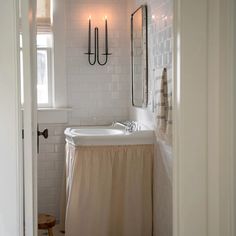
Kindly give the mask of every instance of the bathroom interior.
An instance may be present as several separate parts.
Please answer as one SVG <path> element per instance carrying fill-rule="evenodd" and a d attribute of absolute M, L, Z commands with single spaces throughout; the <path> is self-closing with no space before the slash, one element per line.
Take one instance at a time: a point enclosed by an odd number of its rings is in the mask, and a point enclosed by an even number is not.
<path fill-rule="evenodd" d="M 173 164 L 172 143 L 172 120 L 173 36 L 173 0 L 37 0 L 37 71 L 38 127 L 40 132 L 37 167 L 38 213 L 52 215 L 56 220 L 56 225 L 53 229 L 53 235 L 82 236 L 172 236 L 172 168 Z M 39 229 L 39 235 L 47 235 L 47 229 Z"/>

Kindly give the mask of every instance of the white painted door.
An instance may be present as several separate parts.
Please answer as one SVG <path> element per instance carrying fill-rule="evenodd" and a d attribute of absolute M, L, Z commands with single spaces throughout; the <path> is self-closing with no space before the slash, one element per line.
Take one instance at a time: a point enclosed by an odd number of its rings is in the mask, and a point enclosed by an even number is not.
<path fill-rule="evenodd" d="M 36 59 L 36 26 L 35 22 L 36 2 L 35 0 L 25 0 L 21 2 L 21 20 L 22 42 L 23 64 L 23 84 L 24 89 L 23 93 L 24 97 L 23 110 L 24 143 L 24 188 L 25 196 L 24 194 L 25 216 L 25 236 L 37 236 L 37 105 L 36 96 L 37 92 L 36 81 L 37 76 Z"/>
<path fill-rule="evenodd" d="M 1 1 L 0 14 L 1 18 L 0 23 L 1 32 L 0 43 L 0 108 L 0 148 L 1 152 L 0 157 L 0 187 L 1 191 L 0 198 L 0 236 L 23 236 L 23 190 L 22 186 L 23 182 L 22 159 L 22 146 L 19 96 L 20 92 L 19 87 L 19 41 L 17 36 L 19 27 L 18 10 L 18 1 L 12 0 L 8 0 L 6 1 Z"/>

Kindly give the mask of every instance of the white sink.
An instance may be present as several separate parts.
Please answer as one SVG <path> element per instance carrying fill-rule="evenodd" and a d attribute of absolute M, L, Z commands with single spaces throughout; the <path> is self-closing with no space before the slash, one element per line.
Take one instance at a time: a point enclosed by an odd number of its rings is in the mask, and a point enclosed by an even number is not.
<path fill-rule="evenodd" d="M 86 126 L 67 128 L 65 131 L 66 141 L 71 144 L 75 146 L 104 145 L 126 145 L 147 144 L 153 144 L 154 140 L 154 130 L 143 129 L 133 132 L 126 132 L 124 128 L 119 125 L 114 126 Z"/>
<path fill-rule="evenodd" d="M 122 130 L 109 128 L 93 128 L 89 127 L 91 128 L 77 128 L 71 129 L 70 133 L 74 135 L 85 136 L 102 136 L 119 135 L 124 135 L 124 132 L 126 131 Z"/>

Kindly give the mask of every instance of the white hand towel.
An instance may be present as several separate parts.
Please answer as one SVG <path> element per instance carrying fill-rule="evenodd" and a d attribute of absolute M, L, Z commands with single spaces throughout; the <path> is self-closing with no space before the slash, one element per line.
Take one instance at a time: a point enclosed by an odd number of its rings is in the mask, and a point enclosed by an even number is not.
<path fill-rule="evenodd" d="M 157 109 L 157 113 L 156 117 L 157 123 L 157 134 L 160 138 L 165 139 L 166 130 L 167 126 L 168 114 L 168 106 L 169 108 L 168 101 L 168 95 L 167 76 L 167 71 L 164 67 L 160 83 L 160 88 L 158 96 Z"/>
<path fill-rule="evenodd" d="M 167 121 L 166 134 L 166 140 L 168 144 L 172 145 L 172 94 L 171 92 L 168 96 L 169 103 L 168 104 L 168 117 Z"/>

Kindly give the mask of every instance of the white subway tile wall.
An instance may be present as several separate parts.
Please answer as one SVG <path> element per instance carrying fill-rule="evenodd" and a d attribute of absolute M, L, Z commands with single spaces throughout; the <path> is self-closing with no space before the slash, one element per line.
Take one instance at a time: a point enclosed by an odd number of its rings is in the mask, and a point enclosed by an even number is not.
<path fill-rule="evenodd" d="M 153 112 L 156 108 L 157 100 L 158 102 L 157 92 L 160 88 L 160 79 L 162 75 L 163 68 L 166 67 L 167 68 L 168 78 L 170 85 L 168 88 L 170 93 L 172 93 L 172 72 L 173 64 L 172 66 L 173 48 L 172 46 L 173 42 L 173 0 L 130 0 L 133 1 L 133 8 L 132 10 L 142 4 L 146 4 L 148 7 L 148 64 L 149 68 L 148 77 L 149 77 L 148 82 L 148 108 L 144 110 L 143 109 L 130 107 L 130 116 L 135 119 L 143 123 L 147 123 L 146 125 L 150 126 L 150 120 L 152 120 L 151 125 L 155 127 L 155 122 Z"/>
<path fill-rule="evenodd" d="M 38 164 L 38 209 L 39 213 L 47 213 L 52 214 L 56 216 L 57 220 L 59 220 L 60 200 L 62 179 L 63 171 L 65 156 L 65 143 L 64 130 L 67 125 L 59 124 L 51 125 L 53 124 L 39 124 L 39 130 L 43 130 L 47 128 L 49 132 L 49 136 L 48 139 L 44 139 L 41 135 L 39 145 Z"/>
<path fill-rule="evenodd" d="M 173 36 L 172 32 L 173 28 L 173 0 L 149 0 L 150 4 L 149 25 L 149 46 L 150 58 L 149 56 L 150 64 L 150 75 L 151 81 L 149 91 L 150 101 L 149 103 L 151 107 L 152 105 L 151 101 L 153 101 L 153 104 L 155 110 L 158 99 L 158 95 L 157 91 L 160 90 L 160 84 L 162 73 L 164 68 L 167 68 L 168 82 L 169 82 L 168 89 L 168 93 L 172 94 L 172 67 L 173 69 L 172 61 L 173 51 L 172 44 Z M 150 99 L 153 93 L 153 99 Z"/>
<path fill-rule="evenodd" d="M 129 75 L 130 65 L 130 37 L 127 22 L 127 4 L 126 0 L 115 0 L 111 1 L 105 0 L 66 0 L 67 23 L 66 32 L 66 61 L 68 85 L 68 94 L 69 106 L 73 108 L 69 115 L 69 123 L 72 125 L 83 125 L 106 124 L 110 123 L 115 120 L 124 120 L 128 119 L 129 113 L 129 89 L 130 79 Z M 94 27 L 99 27 L 100 54 L 104 53 L 104 17 L 107 16 L 108 22 L 108 28 L 109 52 L 113 54 L 109 58 L 107 65 L 103 66 L 96 65 L 92 66 L 88 64 L 88 56 L 84 54 L 88 51 L 88 19 L 91 15 L 92 29 L 92 52 L 94 52 Z M 104 61 L 104 56 L 100 55 L 101 61 Z"/>

